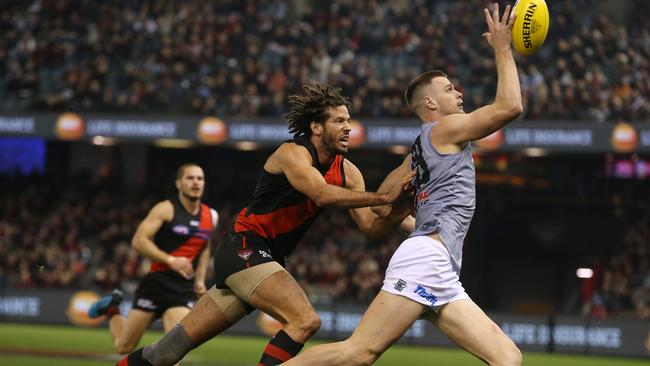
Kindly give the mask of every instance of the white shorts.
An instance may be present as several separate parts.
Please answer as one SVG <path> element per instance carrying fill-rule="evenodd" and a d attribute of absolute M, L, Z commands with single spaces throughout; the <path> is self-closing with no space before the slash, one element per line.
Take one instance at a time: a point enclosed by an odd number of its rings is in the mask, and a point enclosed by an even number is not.
<path fill-rule="evenodd" d="M 388 266 L 382 289 L 392 294 L 404 296 L 437 311 L 445 304 L 462 299 L 470 299 L 461 284 L 458 274 L 453 268 L 448 250 L 442 243 L 427 236 L 417 236 L 408 239 L 403 242 L 393 255 Z"/>

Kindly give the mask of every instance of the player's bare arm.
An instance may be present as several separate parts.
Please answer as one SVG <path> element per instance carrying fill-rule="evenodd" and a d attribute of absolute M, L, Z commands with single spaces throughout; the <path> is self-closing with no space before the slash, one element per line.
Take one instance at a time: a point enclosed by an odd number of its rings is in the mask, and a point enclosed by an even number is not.
<path fill-rule="evenodd" d="M 159 249 L 153 240 L 156 233 L 164 223 L 173 220 L 173 204 L 169 201 L 164 201 L 155 205 L 150 211 L 146 218 L 140 223 L 132 240 L 132 247 L 144 256 L 152 260 L 166 264 L 175 271 L 187 278 L 191 277 L 193 273 L 192 265 L 188 258 L 182 257 L 175 257 L 166 252 Z"/>
<path fill-rule="evenodd" d="M 285 143 L 269 158 L 264 168 L 269 172 L 275 174 L 284 174 L 294 188 L 307 196 L 320 207 L 332 206 L 346 208 L 373 206 L 391 203 L 398 199 L 403 188 L 397 187 L 388 193 L 375 193 L 348 189 L 328 184 L 318 170 L 312 166 L 312 159 L 307 149 L 296 144 L 290 143 Z"/>
<path fill-rule="evenodd" d="M 383 216 L 377 215 L 370 207 L 354 208 L 349 210 L 353 219 L 364 234 L 371 239 L 379 238 L 393 231 L 399 227 L 409 228 L 409 222 L 413 219 L 410 215 L 412 208 L 412 200 L 411 192 L 403 188 L 410 185 L 412 175 L 409 168 L 405 170 L 397 168 L 386 179 L 382 184 L 378 191 L 385 189 L 401 188 L 404 194 L 387 209 L 391 212 Z M 344 169 L 346 176 L 346 187 L 352 190 L 361 191 L 365 191 L 365 182 L 359 169 L 352 163 L 346 159 Z M 404 201 L 408 201 L 408 205 L 404 205 Z M 389 177 L 391 182 L 387 184 Z"/>
<path fill-rule="evenodd" d="M 478 109 L 468 114 L 451 114 L 443 117 L 431 132 L 431 142 L 438 148 L 447 145 L 460 145 L 483 138 L 500 129 L 520 115 L 523 111 L 520 85 L 515 61 L 513 57 L 511 46 L 512 39 L 511 30 L 514 23 L 514 17 L 510 17 L 510 5 L 507 6 L 503 16 L 499 20 L 499 7 L 496 3 L 492 15 L 487 9 L 483 9 L 489 30 L 483 35 L 494 50 L 498 77 L 496 96 L 493 103 Z M 455 93 L 454 87 L 446 80 L 447 85 L 442 86 L 445 93 Z"/>
<path fill-rule="evenodd" d="M 416 219 L 410 214 L 403 219 L 398 228 L 401 232 L 405 234 L 409 234 L 415 231 L 416 225 Z"/>
<path fill-rule="evenodd" d="M 211 241 L 208 241 L 200 256 L 195 273 L 194 285 L 194 289 L 195 293 L 199 296 L 203 294 L 207 291 L 205 284 L 207 269 L 209 263 L 210 253 Z"/>

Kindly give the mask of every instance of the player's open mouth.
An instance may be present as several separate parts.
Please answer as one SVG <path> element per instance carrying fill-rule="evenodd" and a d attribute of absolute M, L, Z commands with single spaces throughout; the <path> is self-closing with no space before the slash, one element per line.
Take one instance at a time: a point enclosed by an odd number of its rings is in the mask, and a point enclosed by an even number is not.
<path fill-rule="evenodd" d="M 341 136 L 340 140 L 339 140 L 342 145 L 346 147 L 348 146 L 349 139 L 349 135 L 346 135 L 342 137 Z"/>

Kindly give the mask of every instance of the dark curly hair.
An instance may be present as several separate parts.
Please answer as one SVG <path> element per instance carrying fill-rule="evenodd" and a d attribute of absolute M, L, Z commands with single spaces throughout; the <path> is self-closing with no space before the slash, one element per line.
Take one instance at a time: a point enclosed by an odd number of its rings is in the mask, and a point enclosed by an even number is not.
<path fill-rule="evenodd" d="M 321 123 L 325 122 L 328 117 L 327 107 L 336 107 L 344 105 L 349 109 L 350 105 L 349 99 L 341 94 L 341 89 L 328 85 L 315 83 L 303 87 L 305 92 L 301 95 L 291 95 L 288 100 L 290 107 L 289 112 L 283 115 L 288 125 L 289 131 L 296 137 L 303 135 L 307 136 L 311 136 L 310 122 L 315 121 Z"/>

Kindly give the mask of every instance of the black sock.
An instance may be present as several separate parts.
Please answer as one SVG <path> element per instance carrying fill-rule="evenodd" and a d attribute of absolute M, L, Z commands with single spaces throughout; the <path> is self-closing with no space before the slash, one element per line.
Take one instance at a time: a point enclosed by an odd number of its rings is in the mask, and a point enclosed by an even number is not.
<path fill-rule="evenodd" d="M 143 348 L 141 348 L 128 355 L 121 359 L 115 366 L 154 366 L 142 357 Z"/>
<path fill-rule="evenodd" d="M 280 330 L 269 342 L 265 348 L 259 364 L 257 366 L 271 366 L 278 365 L 292 358 L 298 354 L 304 345 L 293 340 L 287 333 L 282 330 Z"/>

